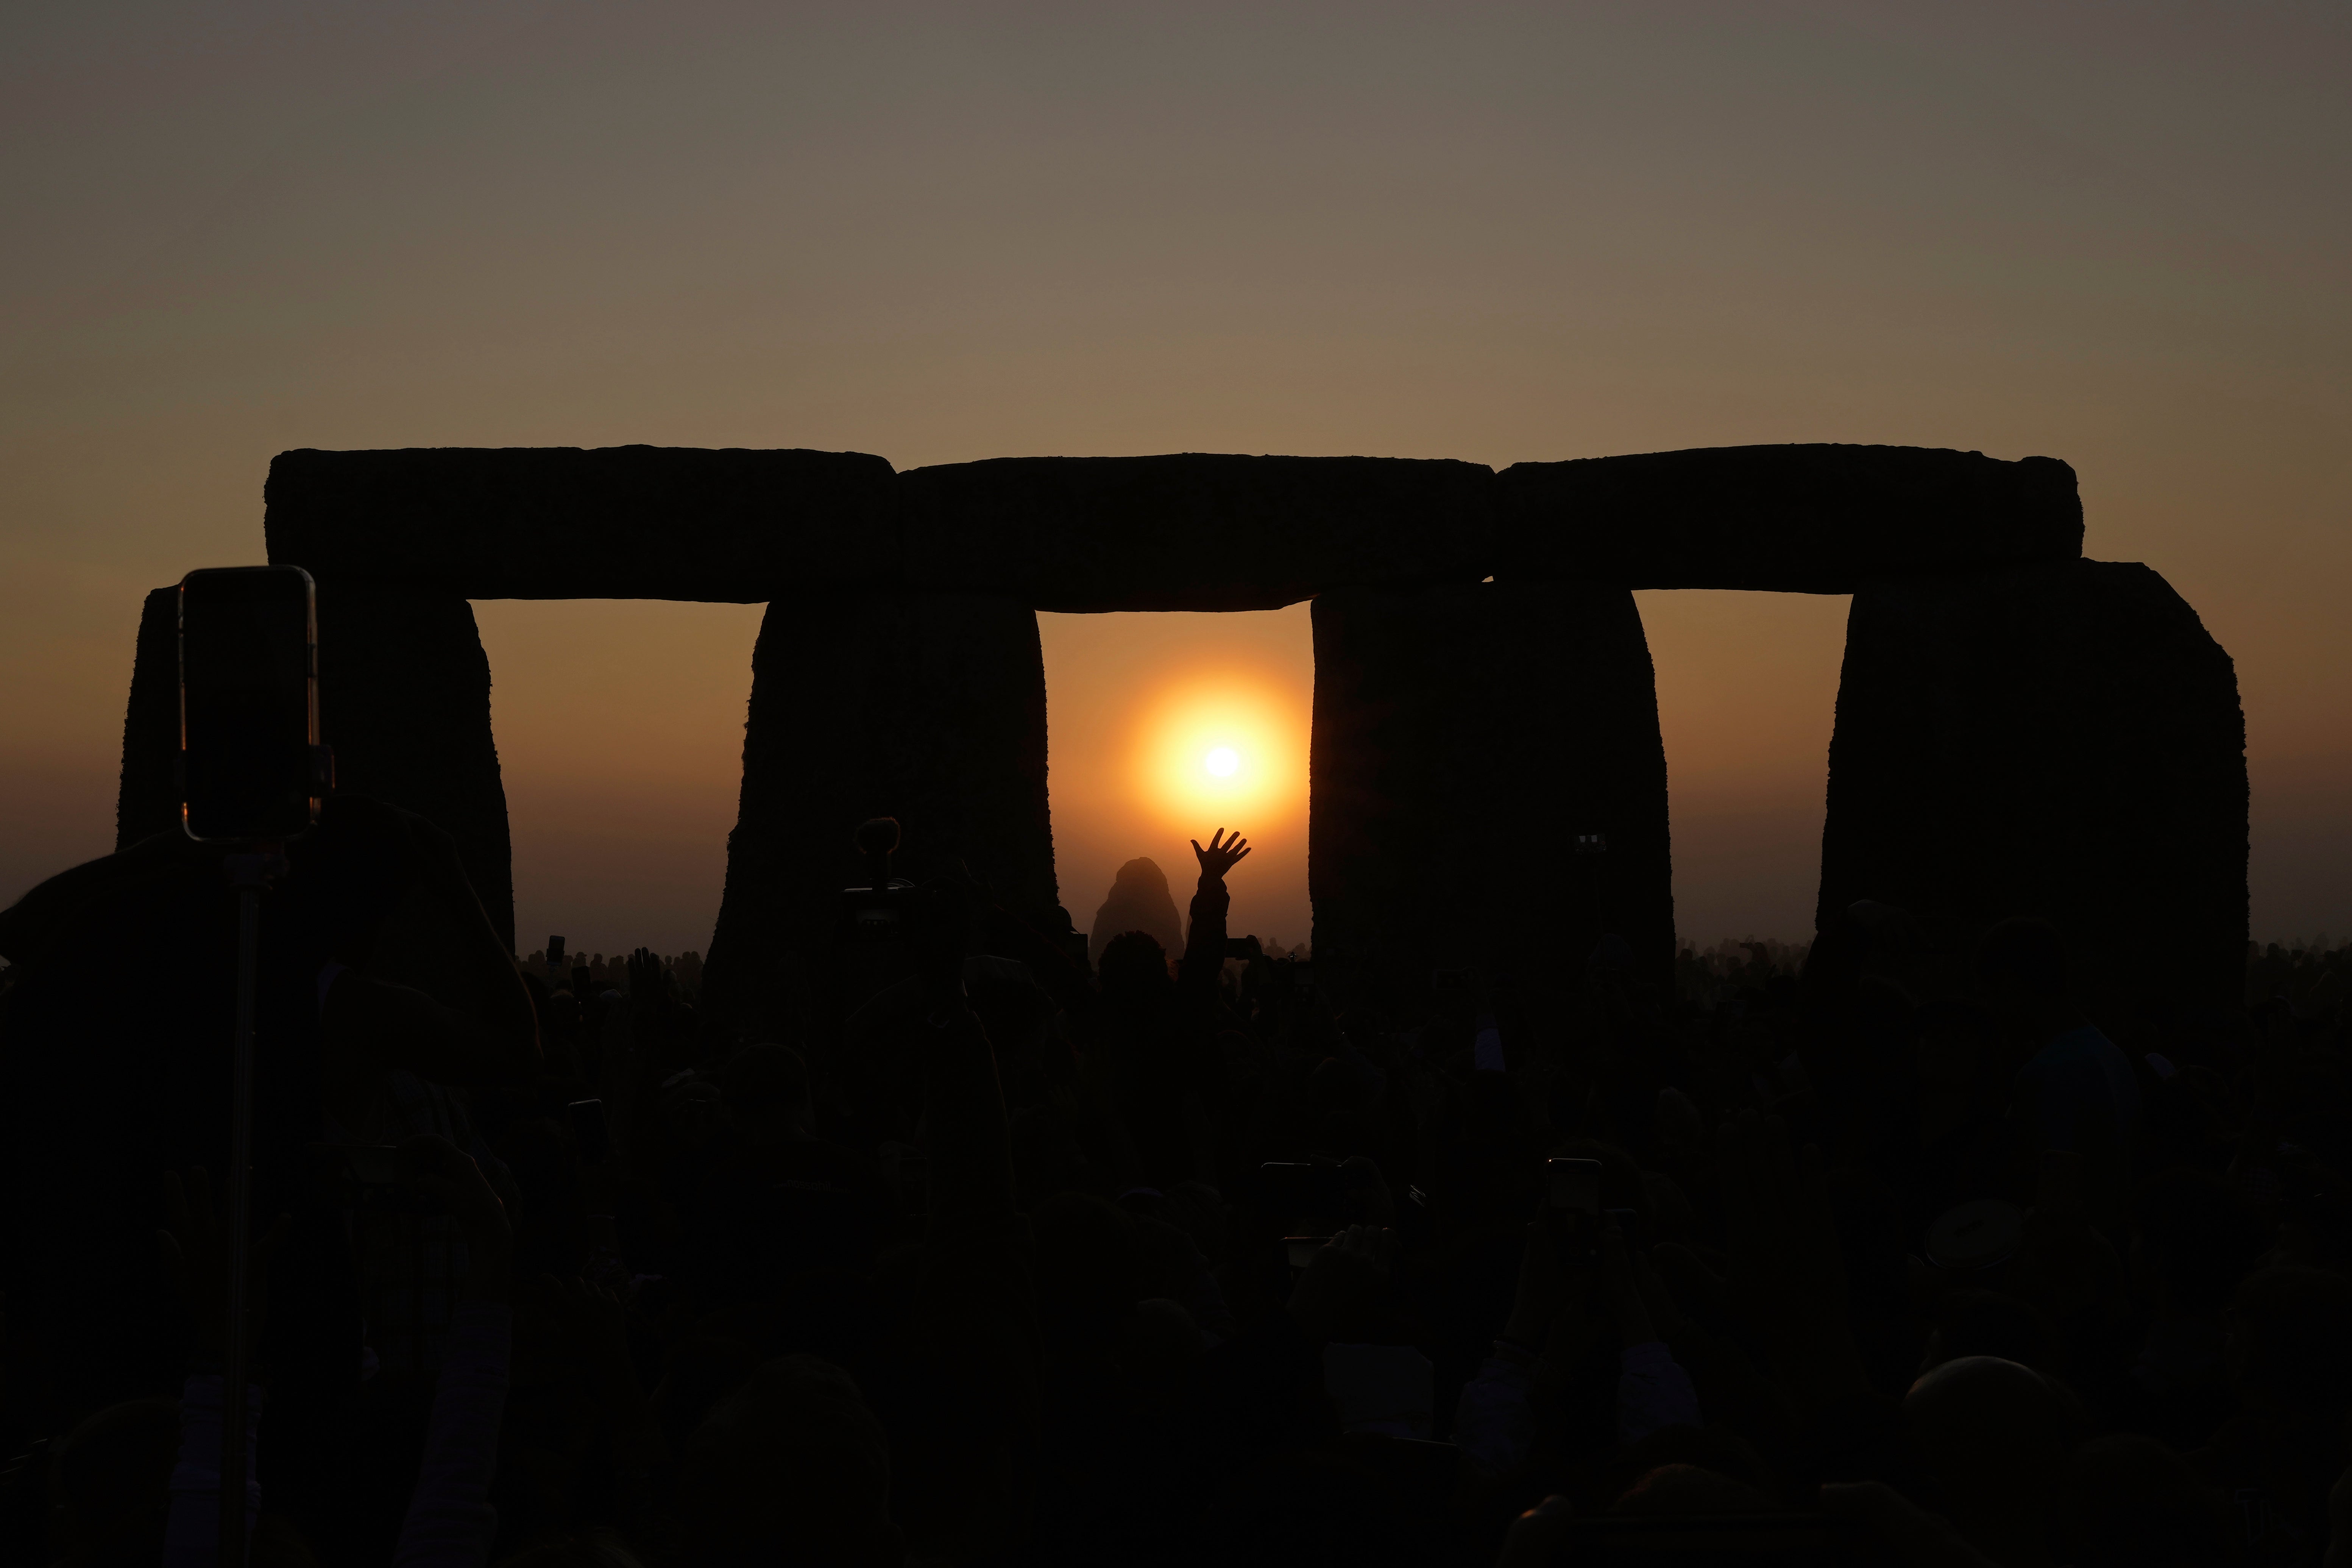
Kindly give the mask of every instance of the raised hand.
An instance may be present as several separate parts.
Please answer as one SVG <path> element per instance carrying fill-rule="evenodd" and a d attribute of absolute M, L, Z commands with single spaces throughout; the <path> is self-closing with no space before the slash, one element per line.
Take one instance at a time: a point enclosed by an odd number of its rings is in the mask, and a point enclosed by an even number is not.
<path fill-rule="evenodd" d="M 1229 840 L 1225 839 L 1225 830 L 1221 828 L 1214 832 L 1209 845 L 1204 849 L 1197 840 L 1190 841 L 1199 861 L 1203 880 L 1222 881 L 1227 873 L 1250 852 L 1246 840 L 1237 832 Z"/>
<path fill-rule="evenodd" d="M 459 1288 L 460 1300 L 505 1301 L 510 1288 L 512 1240 L 509 1222 L 503 1205 L 471 1157 L 437 1134 L 418 1134 L 399 1145 L 396 1167 L 401 1184 L 432 1197 L 455 1218 L 467 1248 L 467 1271 Z"/>
<path fill-rule="evenodd" d="M 1294 1320 L 1312 1337 L 1328 1336 L 1333 1322 L 1381 1287 L 1390 1278 L 1400 1249 L 1394 1233 L 1375 1226 L 1352 1224 L 1335 1236 L 1315 1254 L 1296 1285 L 1286 1308 Z"/>

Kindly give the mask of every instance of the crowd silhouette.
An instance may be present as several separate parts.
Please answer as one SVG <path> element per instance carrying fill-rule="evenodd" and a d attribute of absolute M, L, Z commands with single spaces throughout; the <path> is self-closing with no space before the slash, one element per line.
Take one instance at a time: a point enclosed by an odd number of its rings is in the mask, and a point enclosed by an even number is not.
<path fill-rule="evenodd" d="M 2322 942 L 2249 953 L 2247 1007 L 2112 1038 L 2081 1011 L 2059 934 L 2028 916 L 1953 941 L 1885 904 L 1854 904 L 1801 947 L 1758 941 L 1679 954 L 1671 993 L 1649 986 L 1614 937 L 1543 976 L 1453 970 L 1392 979 L 1377 1003 L 1328 995 L 1309 954 L 1227 930 L 1228 883 L 1248 875 L 1246 840 L 1221 830 L 1202 841 L 1181 932 L 1097 928 L 1089 951 L 1027 929 L 967 874 L 871 896 L 827 956 L 840 982 L 793 1038 L 765 1038 L 703 1015 L 698 955 L 507 953 L 436 830 L 408 814 L 344 797 L 290 856 L 264 925 L 252 1312 L 225 1322 L 218 1200 L 233 918 L 215 853 L 163 838 L 53 879 L 0 916 L 0 1057 L 10 1141 L 0 1544 L 13 1563 L 193 1564 L 215 1561 L 223 1345 L 237 1332 L 253 1349 L 252 1561 L 270 1564 L 1574 1563 L 1637 1562 L 2337 1565 L 2351 1563 L 2352 950 Z"/>

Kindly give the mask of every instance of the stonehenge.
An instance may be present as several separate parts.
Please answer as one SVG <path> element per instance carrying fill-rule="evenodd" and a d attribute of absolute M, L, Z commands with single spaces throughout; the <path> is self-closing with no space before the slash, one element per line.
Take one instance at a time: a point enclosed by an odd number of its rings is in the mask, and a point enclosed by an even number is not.
<path fill-rule="evenodd" d="M 1832 757 L 1820 898 L 1825 915 L 1861 898 L 1904 904 L 1956 946 L 2005 914 L 2048 915 L 2076 944 L 2091 994 L 2226 1001 L 2243 956 L 2246 820 L 2243 728 L 2231 667 L 2189 609 L 2147 567 L 2083 559 L 2083 510 L 2064 462 L 1918 448 L 1819 444 L 1732 447 L 1486 467 L 1455 460 L 1226 455 L 994 459 L 905 471 L 863 453 L 652 448 L 286 452 L 274 460 L 265 493 L 268 559 L 308 568 L 320 583 L 322 720 L 342 785 L 424 812 L 452 832 L 500 930 L 512 926 L 507 828 L 472 598 L 643 597 L 766 603 L 747 724 L 741 799 L 705 996 L 721 1014 L 761 1023 L 794 991 L 797 955 L 831 941 L 835 896 L 863 875 L 849 832 L 866 815 L 900 816 L 904 875 L 963 860 L 1006 910 L 1055 940 L 1068 932 L 1054 867 L 1035 611 L 1254 610 L 1313 600 L 1317 664 L 1308 851 L 1317 960 L 1339 1000 L 1379 1001 L 1433 968 L 1483 963 L 1572 981 L 1603 934 L 1623 938 L 1637 978 L 1663 984 L 1675 948 L 1666 779 L 1649 656 L 1632 591 L 1683 587 L 1853 595 Z M 126 725 L 119 825 L 125 843 L 174 819 L 172 594 L 147 601 Z M 1576 854 L 1576 835 L 1605 837 L 1605 852 Z"/>

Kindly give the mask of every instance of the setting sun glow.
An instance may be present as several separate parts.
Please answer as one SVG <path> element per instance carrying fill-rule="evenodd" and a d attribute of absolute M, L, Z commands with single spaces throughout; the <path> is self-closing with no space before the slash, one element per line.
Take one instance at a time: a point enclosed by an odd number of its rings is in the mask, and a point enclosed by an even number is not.
<path fill-rule="evenodd" d="M 1304 722 L 1291 701 L 1247 675 L 1203 676 L 1170 690 L 1141 716 L 1131 763 L 1138 794 L 1174 825 L 1213 827 L 1246 816 L 1258 820 L 1281 810 L 1304 794 Z"/>

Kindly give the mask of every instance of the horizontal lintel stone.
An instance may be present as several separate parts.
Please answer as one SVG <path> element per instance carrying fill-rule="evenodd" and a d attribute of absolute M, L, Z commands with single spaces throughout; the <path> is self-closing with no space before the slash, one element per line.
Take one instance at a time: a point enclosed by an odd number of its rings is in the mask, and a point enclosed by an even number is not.
<path fill-rule="evenodd" d="M 601 448 L 427 448 L 363 451 L 289 450 L 274 458 L 265 493 L 269 559 L 306 567 L 321 581 L 356 578 L 482 598 L 644 598 L 753 603 L 811 589 L 886 581 L 897 570 L 894 471 L 883 457 L 793 449 L 704 449 L 640 446 Z"/>
<path fill-rule="evenodd" d="M 2084 522 L 2074 470 L 2061 460 L 2039 456 L 2006 461 L 1951 450 L 1852 444 L 1788 444 L 1713 448 L 1513 465 L 1501 474 L 1496 571 L 1498 577 L 1592 580 L 1637 589 L 1694 588 L 1850 593 L 1862 582 L 2080 558 Z"/>
<path fill-rule="evenodd" d="M 1280 608 L 1337 585 L 1475 581 L 1487 573 L 1495 476 L 1487 466 L 1455 460 L 1183 454 L 1121 458 L 1003 458 L 910 470 L 901 476 L 903 539 L 911 586 L 940 591 L 1003 593 L 1049 611 L 1234 611 Z"/>

